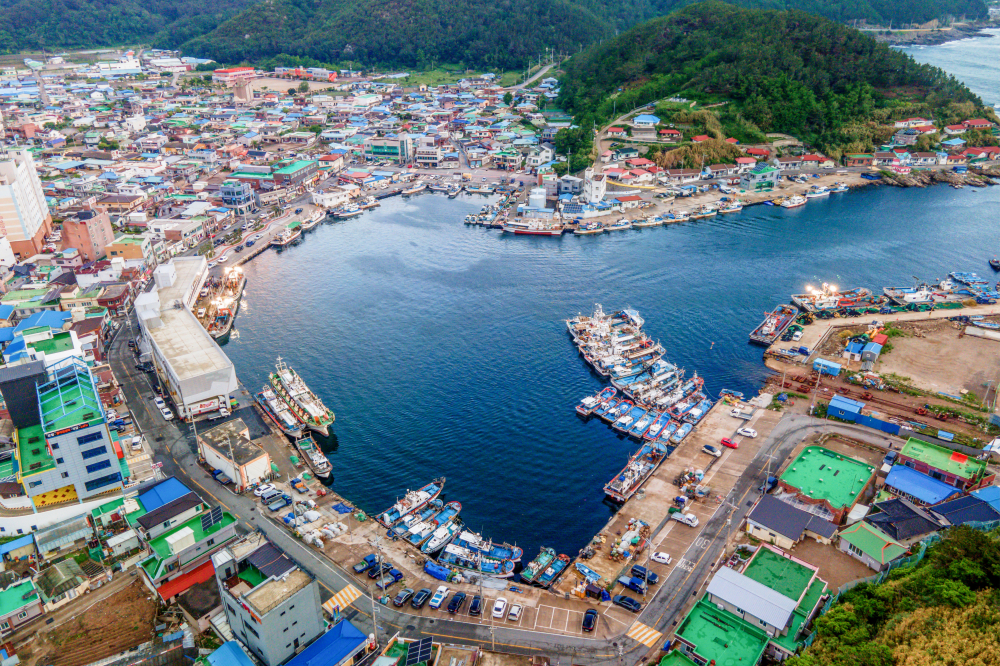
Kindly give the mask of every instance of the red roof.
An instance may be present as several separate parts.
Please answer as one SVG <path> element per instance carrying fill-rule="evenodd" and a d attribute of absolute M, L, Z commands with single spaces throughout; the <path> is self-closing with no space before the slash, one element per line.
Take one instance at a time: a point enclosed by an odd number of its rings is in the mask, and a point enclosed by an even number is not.
<path fill-rule="evenodd" d="M 813 154 L 807 154 L 802 157 L 802 160 L 808 162 L 822 162 L 827 160 L 827 158 L 821 155 Z"/>
<path fill-rule="evenodd" d="M 612 127 L 608 129 L 609 134 L 611 132 L 624 132 L 624 129 L 620 127 Z"/>
<path fill-rule="evenodd" d="M 658 133 L 662 134 L 675 135 L 679 135 L 682 133 L 681 132 L 675 129 L 663 129 Z"/>
<path fill-rule="evenodd" d="M 876 344 L 883 345 L 888 341 L 887 335 L 883 334 L 879 334 L 872 337 L 872 342 Z"/>
<path fill-rule="evenodd" d="M 642 201 L 642 197 L 637 195 L 628 195 L 630 196 L 618 197 L 616 199 L 621 202 Z"/>
<path fill-rule="evenodd" d="M 957 125 L 952 125 L 946 126 L 946 129 L 957 130 L 962 130 L 966 129 L 966 125 L 964 124 L 959 124 Z"/>
<path fill-rule="evenodd" d="M 210 559 L 192 571 L 166 582 L 156 589 L 165 601 L 183 592 L 197 584 L 207 581 L 214 575 L 214 567 Z"/>
<path fill-rule="evenodd" d="M 254 67 L 236 67 L 232 68 L 222 69 L 217 69 L 212 72 L 215 73 L 220 73 L 224 74 L 229 73 L 233 73 L 249 71 L 254 71 Z"/>
<path fill-rule="evenodd" d="M 695 142 L 701 142 L 710 140 L 711 136 L 710 138 L 708 135 L 700 135 L 692 137 L 692 141 Z"/>
<path fill-rule="evenodd" d="M 761 148 L 750 148 L 745 151 L 750 155 L 767 156 L 771 153 L 769 150 Z"/>
<path fill-rule="evenodd" d="M 756 160 L 754 158 L 744 157 L 740 157 L 735 160 L 737 164 L 749 164 L 756 163 Z"/>
<path fill-rule="evenodd" d="M 988 127 L 993 125 L 990 121 L 983 119 L 971 119 L 963 122 L 962 124 L 966 126 L 977 127 Z"/>
<path fill-rule="evenodd" d="M 725 142 L 732 144 L 738 144 L 739 142 L 738 140 L 732 137 L 725 139 Z"/>

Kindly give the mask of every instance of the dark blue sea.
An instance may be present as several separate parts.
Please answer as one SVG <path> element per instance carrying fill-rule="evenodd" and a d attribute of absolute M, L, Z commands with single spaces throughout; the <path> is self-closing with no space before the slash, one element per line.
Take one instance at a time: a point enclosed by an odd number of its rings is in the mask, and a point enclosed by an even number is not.
<path fill-rule="evenodd" d="M 769 310 L 812 282 L 875 288 L 943 278 L 952 270 L 991 272 L 986 261 L 999 251 L 996 225 L 1000 187 L 981 191 L 938 187 L 922 190 L 873 187 L 814 201 L 795 211 L 757 205 L 738 214 L 685 224 L 592 237 L 535 238 L 510 236 L 461 223 L 488 199 L 471 194 L 452 200 L 433 194 L 384 201 L 382 207 L 349 221 L 321 224 L 290 249 L 267 251 L 245 267 L 249 283 L 233 338 L 225 348 L 245 385 L 258 390 L 280 354 L 336 413 L 335 437 L 324 445 L 335 467 L 335 489 L 371 513 L 384 509 L 402 493 L 441 475 L 447 477 L 445 497 L 463 502 L 462 516 L 471 527 L 524 546 L 530 558 L 542 544 L 574 555 L 607 520 L 612 510 L 603 503 L 602 485 L 622 467 L 636 446 L 597 421 L 585 423 L 573 411 L 579 399 L 605 386 L 575 352 L 563 320 L 600 302 L 607 311 L 632 305 L 646 318 L 646 330 L 664 344 L 669 360 L 703 376 L 713 397 L 724 387 L 754 394 L 766 373 L 759 348 L 747 344 L 747 336 Z"/>

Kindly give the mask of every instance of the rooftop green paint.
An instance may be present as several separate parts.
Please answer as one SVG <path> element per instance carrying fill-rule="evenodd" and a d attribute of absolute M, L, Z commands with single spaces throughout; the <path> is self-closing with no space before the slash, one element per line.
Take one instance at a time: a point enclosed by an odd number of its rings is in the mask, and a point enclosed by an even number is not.
<path fill-rule="evenodd" d="M 73 375 L 64 375 L 57 381 L 51 381 L 38 387 L 38 391 L 41 408 L 42 427 L 46 433 L 82 424 L 94 425 L 104 422 L 99 399 L 87 373 L 81 369 L 77 369 Z"/>
<path fill-rule="evenodd" d="M 780 476 L 781 481 L 799 490 L 802 494 L 814 499 L 827 500 L 834 509 L 852 506 L 864 488 L 874 472 L 874 467 L 819 446 L 811 446 L 805 448 Z"/>
<path fill-rule="evenodd" d="M 900 455 L 914 459 L 942 471 L 967 480 L 977 480 L 982 475 L 987 463 L 946 448 L 925 442 L 911 437 L 900 451 Z"/>
<path fill-rule="evenodd" d="M 72 351 L 74 348 L 72 337 L 69 331 L 63 331 L 54 335 L 48 339 L 42 339 L 26 343 L 27 346 L 33 349 L 37 352 L 41 352 L 47 355 L 52 354 L 61 353 L 67 351 Z"/>
<path fill-rule="evenodd" d="M 742 619 L 707 602 L 702 598 L 695 605 L 681 623 L 675 633 L 676 637 L 682 638 L 695 646 L 695 652 L 708 662 L 715 661 L 716 666 L 753 666 L 759 661 L 768 642 L 768 636 L 762 629 L 755 627 Z"/>
<path fill-rule="evenodd" d="M 228 512 L 224 512 L 222 521 L 213 525 L 207 530 L 202 530 L 200 514 L 149 541 L 149 546 L 155 554 L 143 562 L 143 566 L 150 574 L 151 578 L 156 579 L 163 575 L 162 566 L 165 561 L 172 556 L 170 547 L 166 539 L 184 528 L 190 528 L 193 533 L 195 543 L 198 543 L 223 529 L 235 523 L 236 519 Z M 204 555 L 204 551 L 196 555 L 199 556 Z M 179 562 L 180 566 L 187 562 Z M 129 517 L 131 523 L 132 513 Z M 146 563 L 150 563 L 149 568 Z"/>
<path fill-rule="evenodd" d="M 39 601 L 39 594 L 33 583 L 30 579 L 23 579 L 17 583 L 9 586 L 6 589 L 0 590 L 0 618 L 6 617 L 23 608 Z M 27 599 L 21 598 L 30 594 Z"/>
<path fill-rule="evenodd" d="M 316 163 L 310 160 L 298 160 L 273 172 L 276 174 L 289 175 L 297 172 Z"/>
<path fill-rule="evenodd" d="M 49 453 L 41 426 L 36 425 L 18 429 L 17 433 L 19 466 L 22 477 L 24 477 L 49 470 L 55 467 L 54 459 Z M 28 441 L 35 438 L 34 442 Z M 37 463 L 38 467 L 34 467 Z"/>
<path fill-rule="evenodd" d="M 798 600 L 806 590 L 815 575 L 813 570 L 762 546 L 751 560 L 743 572 L 744 575 L 793 600 Z"/>
<path fill-rule="evenodd" d="M 882 531 L 866 522 L 861 521 L 844 530 L 840 534 L 841 539 L 853 545 L 875 561 L 884 564 L 904 554 L 907 549 L 901 544 Z"/>

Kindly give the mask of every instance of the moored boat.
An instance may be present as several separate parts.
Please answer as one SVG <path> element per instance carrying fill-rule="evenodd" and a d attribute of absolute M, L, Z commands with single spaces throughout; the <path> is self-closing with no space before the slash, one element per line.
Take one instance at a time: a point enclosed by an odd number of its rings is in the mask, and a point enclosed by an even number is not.
<path fill-rule="evenodd" d="M 607 387 L 595 396 L 589 396 L 583 399 L 576 409 L 577 413 L 583 416 L 589 416 L 597 406 L 615 396 L 616 389 L 612 387 Z"/>
<path fill-rule="evenodd" d="M 262 391 L 256 394 L 255 398 L 261 410 L 286 436 L 297 438 L 301 435 L 305 427 L 289 410 L 288 406 L 277 396 L 271 387 L 265 385 Z"/>
<path fill-rule="evenodd" d="M 573 232 L 576 235 L 589 235 L 604 233 L 604 227 L 601 223 L 594 221 L 587 222 L 581 222 Z"/>
<path fill-rule="evenodd" d="M 421 548 L 421 552 L 428 554 L 434 553 L 446 546 L 458 533 L 461 529 L 461 524 L 456 517 L 440 524 Z"/>
<path fill-rule="evenodd" d="M 807 200 L 805 197 L 798 195 L 793 195 L 780 203 L 780 206 L 787 209 L 803 206 L 806 204 Z"/>
<path fill-rule="evenodd" d="M 764 321 L 749 334 L 750 341 L 762 345 L 768 346 L 776 340 L 795 319 L 799 309 L 794 306 L 784 304 L 778 306 L 771 312 L 767 314 Z"/>
<path fill-rule="evenodd" d="M 289 245 L 297 240 L 301 235 L 301 230 L 298 225 L 294 225 L 283 231 L 270 241 L 270 246 L 283 247 Z"/>
<path fill-rule="evenodd" d="M 332 471 L 332 466 L 329 461 L 316 444 L 312 437 L 307 434 L 295 441 L 295 446 L 303 457 L 306 463 L 317 477 L 328 479 Z"/>
<path fill-rule="evenodd" d="M 446 524 L 456 518 L 461 511 L 462 507 L 461 503 L 457 501 L 450 501 L 441 509 L 411 528 L 409 533 L 405 537 L 409 544 L 421 549 L 432 536 L 434 533 L 442 524 Z"/>
<path fill-rule="evenodd" d="M 276 366 L 276 371 L 269 375 L 269 381 L 276 394 L 280 396 L 299 420 L 308 427 L 326 436 L 329 434 L 329 427 L 334 421 L 335 417 L 332 411 L 328 409 L 310 389 L 296 372 L 285 364 L 279 356 Z"/>
<path fill-rule="evenodd" d="M 640 448 L 629 460 L 625 467 L 610 481 L 605 485 L 604 490 L 606 496 L 616 502 L 623 503 L 630 499 L 655 470 L 665 457 L 663 446 L 658 442 L 645 442 Z"/>
<path fill-rule="evenodd" d="M 468 571 L 477 573 L 494 578 L 508 578 L 514 574 L 515 563 L 509 560 L 494 558 L 479 552 L 474 552 L 453 542 L 445 545 L 438 559 L 439 563 Z"/>
<path fill-rule="evenodd" d="M 554 549 L 547 547 L 543 547 L 535 558 L 525 566 L 525 568 L 519 574 L 522 581 L 526 583 L 534 583 L 544 571 L 548 568 L 552 561 L 556 559 L 556 553 Z"/>
<path fill-rule="evenodd" d="M 352 203 L 335 210 L 330 214 L 336 218 L 344 219 L 360 215 L 365 211 L 356 203 Z"/>
<path fill-rule="evenodd" d="M 455 537 L 454 543 L 475 552 L 481 553 L 492 558 L 517 562 L 521 560 L 523 555 L 523 549 L 508 543 L 497 544 L 490 539 L 485 539 L 479 534 L 468 530 L 464 530 Z"/>
<path fill-rule="evenodd" d="M 604 231 L 610 232 L 622 230 L 627 230 L 632 228 L 632 222 L 626 218 L 622 218 L 611 224 L 604 227 Z"/>
<path fill-rule="evenodd" d="M 377 521 L 387 527 L 393 527 L 406 516 L 418 510 L 439 496 L 443 488 L 445 479 L 441 478 L 435 480 L 416 490 L 408 490 L 403 498 L 396 501 L 390 508 L 376 516 Z"/>
<path fill-rule="evenodd" d="M 400 538 L 408 538 L 410 534 L 443 509 L 443 501 L 439 498 L 429 501 L 424 508 L 417 512 L 413 512 L 403 517 L 399 523 L 394 527 L 389 529 L 387 533 L 388 537 L 393 539 Z"/>
<path fill-rule="evenodd" d="M 427 185 L 421 181 L 418 181 L 411 186 L 411 187 L 403 189 L 401 193 L 405 196 L 412 195 L 420 192 L 427 188 Z"/>
<path fill-rule="evenodd" d="M 570 558 L 564 554 L 559 554 L 541 574 L 535 581 L 544 588 L 550 588 L 568 566 L 570 562 Z"/>

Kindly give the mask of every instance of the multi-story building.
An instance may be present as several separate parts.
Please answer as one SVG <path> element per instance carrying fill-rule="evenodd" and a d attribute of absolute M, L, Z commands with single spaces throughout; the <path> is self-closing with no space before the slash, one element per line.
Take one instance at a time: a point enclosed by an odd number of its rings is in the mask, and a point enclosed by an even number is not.
<path fill-rule="evenodd" d="M 42 360 L 0 369 L 0 390 L 7 404 L 15 429 L 15 453 L 18 468 L 17 479 L 36 508 L 69 502 L 80 502 L 105 493 L 122 490 L 122 470 L 106 421 L 106 416 L 90 371 L 82 360 L 72 357 L 47 368 Z"/>
<path fill-rule="evenodd" d="M 148 265 L 155 263 L 155 257 L 153 252 L 151 239 L 147 236 L 131 235 L 123 235 L 116 238 L 104 248 L 109 259 L 120 258 L 127 260 L 143 260 Z"/>
<path fill-rule="evenodd" d="M 220 196 L 224 204 L 228 207 L 234 210 L 236 214 L 245 214 L 253 211 L 256 207 L 256 201 L 254 193 L 254 189 L 249 183 L 235 180 L 227 180 L 221 185 L 220 192 Z"/>
<path fill-rule="evenodd" d="M 413 157 L 413 143 L 410 136 L 404 133 L 402 134 L 366 138 L 363 147 L 365 158 L 373 160 L 389 160 L 398 164 L 408 163 Z"/>
<path fill-rule="evenodd" d="M 606 193 L 606 179 L 604 174 L 595 174 L 592 167 L 589 167 L 585 170 L 582 197 L 585 203 L 592 204 L 596 204 L 602 201 Z"/>
<path fill-rule="evenodd" d="M 212 78 L 213 82 L 229 85 L 234 85 L 246 82 L 256 78 L 256 73 L 254 67 L 233 67 L 235 68 L 217 69 L 213 71 Z"/>
<path fill-rule="evenodd" d="M 226 617 L 234 635 L 266 666 L 279 666 L 324 633 L 318 582 L 299 567 L 257 531 L 213 555 L 212 562 Z"/>
<path fill-rule="evenodd" d="M 29 578 L 22 578 L 21 580 L 8 586 L 0 591 L 0 637 L 4 637 L 12 633 L 21 626 L 44 614 L 44 606 L 38 591 L 33 581 Z"/>
<path fill-rule="evenodd" d="M 944 447 L 911 437 L 900 451 L 895 464 L 905 466 L 966 492 L 991 485 L 997 476 L 988 469 L 987 462 Z"/>
<path fill-rule="evenodd" d="M 85 262 L 92 262 L 106 256 L 106 247 L 114 241 L 114 234 L 109 215 L 106 211 L 93 209 L 88 206 L 63 221 L 62 240 L 63 248 L 74 248 L 79 251 Z"/>
<path fill-rule="evenodd" d="M 51 226 L 51 219 L 41 184 L 30 153 L 26 150 L 0 150 L 0 234 L 9 240 L 14 253 L 21 260 L 40 252 Z"/>
<path fill-rule="evenodd" d="M 297 187 L 308 183 L 316 179 L 318 175 L 318 165 L 316 161 L 312 160 L 298 160 L 276 170 L 272 173 L 276 187 Z"/>

